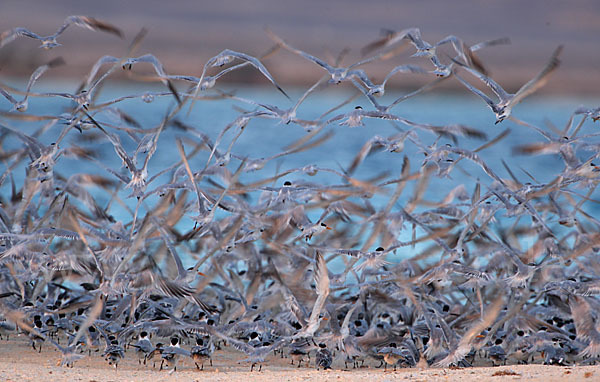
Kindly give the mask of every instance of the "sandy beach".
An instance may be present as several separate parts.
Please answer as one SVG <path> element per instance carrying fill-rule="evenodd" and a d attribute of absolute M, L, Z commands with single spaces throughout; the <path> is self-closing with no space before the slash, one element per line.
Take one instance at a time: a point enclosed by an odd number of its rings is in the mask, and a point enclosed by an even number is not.
<path fill-rule="evenodd" d="M 130 349 L 117 370 L 105 362 L 100 355 L 101 350 L 76 362 L 73 368 L 59 367 L 60 353 L 45 344 L 41 353 L 33 350 L 29 344 L 29 340 L 21 336 L 0 342 L 0 380 L 5 381 L 147 381 L 246 381 L 250 380 L 273 381 L 358 381 L 367 379 L 373 381 L 407 380 L 416 381 L 459 381 L 463 382 L 491 380 L 495 381 L 516 380 L 539 381 L 567 381 L 598 380 L 600 376 L 600 366 L 579 366 L 513 365 L 494 367 L 477 367 L 462 369 L 449 369 L 431 368 L 427 369 L 411 368 L 399 369 L 395 371 L 376 368 L 377 362 L 369 359 L 361 369 L 344 369 L 344 363 L 337 359 L 332 370 L 315 370 L 312 366 L 298 368 L 290 363 L 289 359 L 273 355 L 268 358 L 261 371 L 249 371 L 250 365 L 236 362 L 244 358 L 243 354 L 232 351 L 226 348 L 215 353 L 212 367 L 206 364 L 203 371 L 197 370 L 191 359 L 181 360 L 177 371 L 171 374 L 167 370 L 159 371 L 159 362 L 154 369 L 150 361 L 147 366 L 139 365 L 137 359 Z"/>

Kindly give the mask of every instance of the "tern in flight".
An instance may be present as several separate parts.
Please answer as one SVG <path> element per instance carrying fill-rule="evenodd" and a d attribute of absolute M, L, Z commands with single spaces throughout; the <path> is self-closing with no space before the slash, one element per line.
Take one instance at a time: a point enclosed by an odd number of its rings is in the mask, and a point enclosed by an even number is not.
<path fill-rule="evenodd" d="M 495 102 L 481 91 L 470 84 L 455 73 L 456 78 L 471 91 L 484 99 L 484 100 L 496 115 L 496 125 L 505 119 L 510 116 L 512 108 L 523 100 L 524 98 L 533 93 L 546 83 L 549 74 L 555 70 L 560 64 L 559 56 L 563 48 L 561 44 L 555 51 L 545 67 L 538 74 L 519 89 L 516 93 L 512 94 L 507 93 L 502 87 L 489 77 L 453 59 L 453 61 L 478 78 L 486 84 L 496 95 L 500 100 Z"/>

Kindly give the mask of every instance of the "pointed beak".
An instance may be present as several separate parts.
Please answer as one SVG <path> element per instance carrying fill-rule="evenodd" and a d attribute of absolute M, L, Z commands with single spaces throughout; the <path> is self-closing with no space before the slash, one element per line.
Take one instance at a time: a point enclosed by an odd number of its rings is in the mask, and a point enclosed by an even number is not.
<path fill-rule="evenodd" d="M 205 277 L 207 276 L 203 273 L 199 271 L 196 273 L 201 276 Z"/>

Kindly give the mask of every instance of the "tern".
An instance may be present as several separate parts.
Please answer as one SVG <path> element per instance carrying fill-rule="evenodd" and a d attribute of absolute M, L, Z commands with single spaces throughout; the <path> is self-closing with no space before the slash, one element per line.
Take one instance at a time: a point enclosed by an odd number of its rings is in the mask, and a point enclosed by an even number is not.
<path fill-rule="evenodd" d="M 61 27 L 53 34 L 48 36 L 41 36 L 25 28 L 19 27 L 3 32 L 0 36 L 0 48 L 11 42 L 17 38 L 23 36 L 35 39 L 40 40 L 42 44 L 40 47 L 46 49 L 51 49 L 62 45 L 56 41 L 58 37 L 71 25 L 73 25 L 95 31 L 101 31 L 115 35 L 123 39 L 123 34 L 121 30 L 113 25 L 101 20 L 86 16 L 68 16 Z"/>
<path fill-rule="evenodd" d="M 4 90 L 5 89 L 0 88 L 0 93 L 11 102 L 14 106 L 14 110 L 21 112 L 25 112 L 28 107 L 28 100 L 30 91 L 35 82 L 49 69 L 66 64 L 62 57 L 57 57 L 46 64 L 38 67 L 31 75 L 26 88 L 24 98 L 20 101 L 15 100 L 9 93 Z"/>
<path fill-rule="evenodd" d="M 544 85 L 547 81 L 550 74 L 559 67 L 560 63 L 559 57 L 563 48 L 561 44 L 554 52 L 545 67 L 532 79 L 525 84 L 514 94 L 507 93 L 502 87 L 489 77 L 475 70 L 456 60 L 452 60 L 464 69 L 478 78 L 488 86 L 495 93 L 499 100 L 495 102 L 481 91 L 463 79 L 455 73 L 455 77 L 468 89 L 482 98 L 489 106 L 496 116 L 496 125 L 511 115 L 512 108 L 522 101 L 526 97 L 532 94 Z"/>

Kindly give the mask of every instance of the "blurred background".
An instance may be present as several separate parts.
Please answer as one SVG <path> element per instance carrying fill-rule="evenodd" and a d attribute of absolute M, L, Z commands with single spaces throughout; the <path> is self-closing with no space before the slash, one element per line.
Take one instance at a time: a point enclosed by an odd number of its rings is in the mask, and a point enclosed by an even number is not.
<path fill-rule="evenodd" d="M 207 59 L 227 48 L 259 56 L 273 45 L 263 29 L 267 26 L 293 46 L 332 62 L 344 48 L 351 49 L 341 63 L 348 65 L 360 59 L 360 49 L 379 37 L 382 29 L 399 30 L 410 27 L 420 27 L 424 40 L 433 43 L 452 33 L 469 44 L 501 37 L 509 37 L 513 44 L 484 49 L 478 53 L 490 69 L 492 76 L 511 92 L 533 77 L 544 65 L 557 45 L 565 44 L 561 67 L 544 89 L 544 93 L 596 94 L 600 83 L 600 0 L 565 1 L 555 0 L 533 1 L 512 0 L 494 1 L 462 1 L 431 0 L 409 1 L 387 0 L 314 0 L 292 1 L 270 0 L 236 1 L 232 0 L 208 1 L 109 0 L 95 1 L 68 0 L 46 1 L 2 0 L 0 4 L 0 30 L 5 31 L 15 27 L 26 27 L 41 35 L 51 35 L 68 15 L 87 15 L 110 22 L 125 31 L 125 40 L 120 40 L 113 35 L 72 27 L 61 36 L 62 47 L 48 51 L 38 48 L 39 42 L 24 36 L 0 49 L 0 80 L 6 81 L 17 76 L 29 76 L 35 67 L 60 54 L 69 65 L 53 70 L 53 75 L 82 78 L 97 59 L 106 54 L 121 56 L 136 33 L 144 26 L 149 32 L 137 54 L 153 53 L 163 63 L 169 74 L 200 75 Z M 277 80 L 285 85 L 305 85 L 313 82 L 323 72 L 319 67 L 288 52 L 280 51 L 266 60 L 265 64 Z M 401 63 L 419 63 L 418 59 L 409 57 L 413 49 L 408 49 L 387 62 L 364 66 L 366 72 L 379 82 L 388 69 Z M 224 77 L 225 81 L 254 83 L 266 82 L 255 70 L 248 68 Z M 389 84 L 393 87 L 413 86 L 414 76 L 395 76 Z M 458 88 L 458 82 L 453 78 L 443 86 Z"/>

